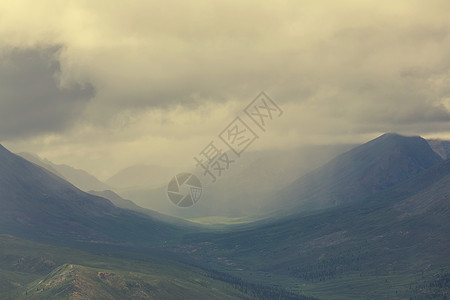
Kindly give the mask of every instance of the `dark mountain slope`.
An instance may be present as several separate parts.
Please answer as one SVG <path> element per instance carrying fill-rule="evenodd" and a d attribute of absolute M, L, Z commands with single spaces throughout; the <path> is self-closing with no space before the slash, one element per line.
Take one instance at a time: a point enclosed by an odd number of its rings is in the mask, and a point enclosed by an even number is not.
<path fill-rule="evenodd" d="M 102 197 L 109 200 L 116 206 L 120 208 L 138 211 L 142 209 L 143 210 L 147 210 L 137 205 L 133 202 L 129 200 L 124 199 L 114 192 L 110 190 L 98 191 L 94 191 L 92 190 L 87 193 L 97 196 Z M 148 209 L 147 211 L 150 212 L 157 214 L 156 212 Z"/>
<path fill-rule="evenodd" d="M 42 167 L 75 185 L 78 188 L 84 191 L 95 190 L 105 190 L 109 188 L 107 185 L 99 180 L 94 176 L 83 170 L 73 168 L 73 167 L 61 164 L 55 164 L 46 159 L 42 159 L 37 156 L 33 154 L 27 153 L 19 153 L 18 155 L 35 164 Z"/>
<path fill-rule="evenodd" d="M 185 226 L 196 227 L 205 227 L 182 219 L 162 214 L 156 211 L 138 206 L 133 201 L 125 199 L 120 196 L 114 192 L 109 190 L 104 191 L 90 191 L 87 193 L 97 196 L 110 200 L 114 205 L 120 208 L 134 211 L 142 213 L 151 217 L 156 220 L 158 220 L 167 223 Z"/>
<path fill-rule="evenodd" d="M 239 272 L 245 277 L 263 280 L 268 277 L 272 281 L 280 281 L 285 282 L 284 288 L 303 289 L 306 285 L 313 296 L 327 299 L 360 298 L 362 294 L 366 298 L 377 299 L 399 299 L 416 295 L 417 299 L 440 298 L 450 291 L 450 287 L 441 288 L 433 294 L 429 291 L 435 283 L 436 278 L 450 278 L 450 257 L 447 252 L 450 247 L 450 160 L 447 160 L 390 189 L 375 194 L 363 201 L 305 215 L 293 216 L 255 229 L 218 235 L 209 235 L 202 238 L 194 237 L 189 241 L 189 245 L 195 245 L 195 252 L 190 248 L 190 261 L 207 262 L 230 272 Z M 363 294 L 369 291 L 373 294 Z"/>
<path fill-rule="evenodd" d="M 446 159 L 450 158 L 450 141 L 437 139 L 429 139 L 428 142 L 433 150 L 438 154 L 444 159 Z"/>
<path fill-rule="evenodd" d="M 272 207 L 273 210 L 290 210 L 294 207 L 300 207 L 304 210 L 320 209 L 358 201 L 403 181 L 441 162 L 442 158 L 433 151 L 425 140 L 420 137 L 406 137 L 395 134 L 385 134 L 367 143 L 357 147 L 337 157 L 322 167 L 299 179 L 274 196 L 279 200 L 276 207 Z"/>
<path fill-rule="evenodd" d="M 179 229 L 140 213 L 118 208 L 108 200 L 83 192 L 61 178 L 42 168 L 12 153 L 0 145 L 0 232 L 38 238 L 54 238 L 72 240 L 91 240 L 115 242 L 129 242 L 138 241 L 142 243 L 169 238 Z"/>

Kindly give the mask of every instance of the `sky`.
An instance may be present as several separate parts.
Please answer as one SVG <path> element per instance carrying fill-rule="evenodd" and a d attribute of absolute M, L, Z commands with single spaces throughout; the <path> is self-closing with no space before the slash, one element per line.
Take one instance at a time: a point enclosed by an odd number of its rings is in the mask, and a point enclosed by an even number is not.
<path fill-rule="evenodd" d="M 252 150 L 283 149 L 312 144 L 362 143 L 386 132 L 450 139 L 450 4 L 447 0 L 364 1 L 354 0 L 201 1 L 45 1 L 0 1 L 0 143 L 14 151 L 35 153 L 56 163 L 63 163 L 84 169 L 104 180 L 123 168 L 137 164 L 162 165 L 172 169 L 185 170 L 194 164 L 192 158 L 223 130 L 262 90 L 285 111 L 282 116 L 273 120 L 269 127 L 252 146 Z"/>

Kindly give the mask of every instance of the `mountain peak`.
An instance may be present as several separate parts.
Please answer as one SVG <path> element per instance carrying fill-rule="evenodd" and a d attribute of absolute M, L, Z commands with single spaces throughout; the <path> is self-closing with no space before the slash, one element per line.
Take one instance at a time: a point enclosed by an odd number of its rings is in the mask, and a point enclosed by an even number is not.
<path fill-rule="evenodd" d="M 418 136 L 407 136 L 396 133 L 385 133 L 372 140 L 365 144 L 381 142 L 385 142 L 389 141 L 390 142 L 410 140 L 423 140 L 425 141 L 422 137 Z"/>
<path fill-rule="evenodd" d="M 300 206 L 307 210 L 325 208 L 341 204 L 357 201 L 361 201 L 373 194 L 388 188 L 409 178 L 441 162 L 442 158 L 432 150 L 427 141 L 418 136 L 408 137 L 393 133 L 386 133 L 345 153 L 340 155 L 320 168 L 300 178 L 285 189 L 280 192 L 281 203 L 287 207 Z"/>
<path fill-rule="evenodd" d="M 378 138 L 382 138 L 385 137 L 383 138 L 396 137 L 403 137 L 403 135 L 401 135 L 395 132 L 389 132 L 385 133 L 378 137 Z"/>

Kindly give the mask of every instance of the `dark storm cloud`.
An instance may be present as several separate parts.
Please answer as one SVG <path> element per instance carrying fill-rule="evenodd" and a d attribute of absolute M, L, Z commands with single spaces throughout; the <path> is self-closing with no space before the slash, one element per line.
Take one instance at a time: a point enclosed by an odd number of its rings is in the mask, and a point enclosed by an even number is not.
<path fill-rule="evenodd" d="M 60 132 L 72 124 L 82 111 L 86 104 L 94 95 L 95 91 L 92 85 L 85 85 L 75 84 L 69 87 L 61 87 L 58 78 L 61 71 L 58 56 L 62 46 L 53 46 L 49 47 L 19 48 L 5 49 L 0 57 L 0 140 L 17 138 L 52 132 Z"/>

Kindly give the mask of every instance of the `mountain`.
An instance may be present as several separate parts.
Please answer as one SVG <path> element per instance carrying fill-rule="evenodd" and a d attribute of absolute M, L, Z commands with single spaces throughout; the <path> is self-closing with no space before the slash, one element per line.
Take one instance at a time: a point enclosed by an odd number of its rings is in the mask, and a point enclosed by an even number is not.
<path fill-rule="evenodd" d="M 444 159 L 446 159 L 450 158 L 450 141 L 437 139 L 429 139 L 428 142 L 432 149 Z"/>
<path fill-rule="evenodd" d="M 145 214 L 119 208 L 112 204 L 109 200 L 83 192 L 68 182 L 52 173 L 10 152 L 0 145 L 0 232 L 36 238 L 58 239 L 76 241 L 87 241 L 116 242 L 123 243 L 137 241 L 144 243 L 168 238 L 180 230 L 173 226 L 159 221 Z"/>
<path fill-rule="evenodd" d="M 232 299 L 354 299 L 446 299 L 450 294 L 450 239 L 450 160 L 442 161 L 422 139 L 388 134 L 335 158 L 333 165 L 347 177 L 368 178 L 373 188 L 339 205 L 307 212 L 295 209 L 289 216 L 214 231 L 170 225 L 139 212 L 118 208 L 105 198 L 84 193 L 62 179 L 0 147 L 0 299 L 17 299 L 89 298 L 93 294 L 103 298 Z M 114 194 L 106 192 L 119 206 L 133 205 Z M 352 173 L 343 173 L 351 166 Z M 335 180 L 344 179 L 335 174 Z M 29 240 L 18 239 L 12 234 Z"/>
<path fill-rule="evenodd" d="M 18 155 L 35 164 L 42 167 L 64 179 L 68 181 L 80 189 L 84 191 L 95 190 L 105 190 L 109 188 L 107 185 L 99 180 L 94 176 L 83 170 L 77 169 L 67 165 L 61 164 L 55 164 L 46 159 L 41 159 L 36 155 L 28 153 L 23 152 L 18 154 Z"/>
<path fill-rule="evenodd" d="M 138 212 L 142 213 L 151 217 L 156 220 L 172 224 L 187 226 L 195 226 L 195 224 L 188 222 L 178 218 L 162 214 L 153 210 L 141 207 L 137 205 L 132 201 L 123 198 L 116 193 L 110 190 L 103 191 L 89 191 L 88 193 L 92 195 L 101 197 L 109 200 L 116 206 L 120 208 Z"/>
<path fill-rule="evenodd" d="M 158 166 L 140 165 L 134 165 L 121 170 L 106 181 L 106 184 L 112 187 L 117 188 L 147 187 L 158 186 L 162 184 L 166 185 L 166 181 L 174 174 L 170 174 L 166 168 Z"/>
<path fill-rule="evenodd" d="M 447 299 L 450 294 L 450 257 L 447 252 L 450 247 L 450 160 L 446 160 L 390 188 L 373 194 L 361 201 L 307 214 L 296 214 L 251 229 L 226 232 L 214 235 L 198 235 L 186 241 L 186 245 L 195 245 L 194 249 L 178 244 L 177 253 L 184 250 L 189 260 L 207 264 L 211 268 L 225 270 L 231 273 L 239 273 L 244 280 L 252 280 L 264 283 L 275 282 L 283 288 L 324 299 Z"/>
<path fill-rule="evenodd" d="M 50 162 L 48 163 L 43 160 L 38 156 L 37 155 L 25 152 L 21 152 L 16 154 L 27 160 L 45 169 L 62 178 L 66 180 L 67 180 L 64 175 L 63 175 L 54 168 Z"/>
<path fill-rule="evenodd" d="M 177 262 L 177 256 L 171 258 L 166 249 L 176 243 L 188 233 L 201 232 L 184 222 L 182 226 L 165 223 L 152 216 L 115 206 L 107 199 L 86 193 L 54 174 L 12 153 L 0 145 L 0 299 L 7 299 L 160 299 L 254 299 L 255 295 L 262 294 L 267 298 L 278 298 L 282 295 L 294 295 L 289 299 L 310 299 L 275 288 L 249 284 L 235 277 L 220 275 L 192 265 Z M 103 193 L 113 198 L 118 205 L 132 207 L 132 204 L 110 193 Z"/>
<path fill-rule="evenodd" d="M 107 190 L 103 191 L 90 191 L 87 193 L 97 196 L 110 200 L 114 205 L 120 208 L 132 210 L 136 211 L 145 210 L 147 209 L 145 209 L 137 205 L 133 202 L 129 200 L 124 199 L 114 192 L 110 190 Z M 147 210 L 148 212 L 153 212 L 155 211 Z"/>
<path fill-rule="evenodd" d="M 369 196 L 393 186 L 443 161 L 443 159 L 432 150 L 426 140 L 420 137 L 407 137 L 396 134 L 385 134 L 375 139 L 355 148 L 337 157 L 318 169 L 300 178 L 274 196 L 278 200 L 271 210 L 292 211 L 290 212 L 321 209 L 363 200 Z M 296 211 L 291 209 L 297 207 Z"/>

